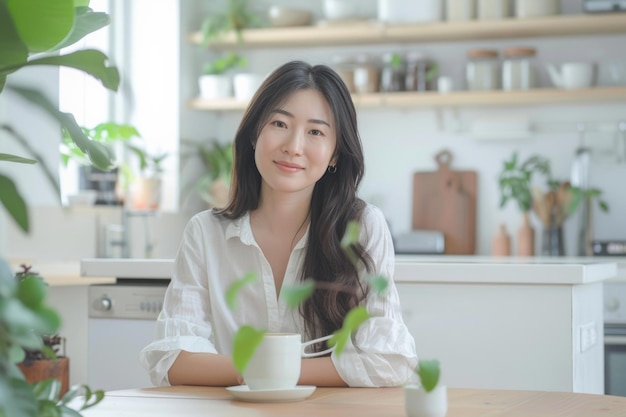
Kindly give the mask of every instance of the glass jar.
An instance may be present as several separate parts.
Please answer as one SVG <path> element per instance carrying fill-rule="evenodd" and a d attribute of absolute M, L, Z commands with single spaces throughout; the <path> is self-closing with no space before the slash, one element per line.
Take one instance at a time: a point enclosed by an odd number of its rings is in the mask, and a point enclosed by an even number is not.
<path fill-rule="evenodd" d="M 510 11 L 510 7 L 509 0 L 478 0 L 478 7 L 477 16 L 478 20 L 484 20 L 501 19 L 509 17 L 511 15 Z"/>
<path fill-rule="evenodd" d="M 333 68 L 342 79 L 351 94 L 356 92 L 354 81 L 354 71 L 355 63 L 353 57 L 341 55 L 337 55 L 332 57 Z"/>
<path fill-rule="evenodd" d="M 504 50 L 503 53 L 502 76 L 502 88 L 507 91 L 514 90 L 527 90 L 536 87 L 536 70 L 534 62 L 534 58 L 536 54 L 535 48 L 517 47 L 512 47 Z"/>
<path fill-rule="evenodd" d="M 476 0 L 446 0 L 445 8 L 446 12 L 446 21 L 463 21 L 474 20 L 476 17 Z"/>
<path fill-rule="evenodd" d="M 486 91 L 499 89 L 500 85 L 500 78 L 499 55 L 497 50 L 483 49 L 474 49 L 468 51 L 468 60 L 466 66 L 466 77 L 467 89 L 471 91 Z"/>
<path fill-rule="evenodd" d="M 380 77 L 380 92 L 397 92 L 405 90 L 405 82 L 406 70 L 404 62 L 401 55 L 397 53 L 388 53 L 383 55 L 383 59 Z"/>
<path fill-rule="evenodd" d="M 406 91 L 433 91 L 437 89 L 436 82 L 438 71 L 438 64 L 427 58 L 422 54 L 418 52 L 411 52 L 406 54 L 405 58 L 406 62 L 406 70 L 405 85 Z"/>
<path fill-rule="evenodd" d="M 356 57 L 356 61 L 354 69 L 354 84 L 355 92 L 359 94 L 375 93 L 379 91 L 380 75 L 380 69 L 379 65 L 366 55 L 360 55 Z"/>
<path fill-rule="evenodd" d="M 560 4 L 559 0 L 515 0 L 515 14 L 517 18 L 526 18 L 546 16 L 560 14 Z"/>

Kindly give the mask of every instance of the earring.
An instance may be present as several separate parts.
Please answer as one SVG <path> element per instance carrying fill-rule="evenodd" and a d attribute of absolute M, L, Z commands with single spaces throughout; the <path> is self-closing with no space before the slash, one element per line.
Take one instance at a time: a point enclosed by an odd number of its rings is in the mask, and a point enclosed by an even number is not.
<path fill-rule="evenodd" d="M 337 169 L 337 166 L 335 165 L 331 165 L 333 166 L 328 166 L 327 171 L 328 169 L 328 172 L 332 174 L 336 173 Z"/>

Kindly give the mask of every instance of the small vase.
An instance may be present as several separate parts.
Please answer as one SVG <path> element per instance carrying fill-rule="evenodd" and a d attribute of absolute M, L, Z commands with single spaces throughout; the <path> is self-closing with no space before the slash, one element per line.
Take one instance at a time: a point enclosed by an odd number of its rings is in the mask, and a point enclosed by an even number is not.
<path fill-rule="evenodd" d="M 447 399 L 447 387 L 443 385 L 438 386 L 430 392 L 425 392 L 422 387 L 415 385 L 409 385 L 405 387 L 405 409 L 407 417 L 443 417 L 446 415 L 448 406 Z"/>
<path fill-rule="evenodd" d="M 534 256 L 534 229 L 530 223 L 530 217 L 529 212 L 523 212 L 522 223 L 518 229 L 517 234 L 517 256 Z"/>
<path fill-rule="evenodd" d="M 500 224 L 497 231 L 492 240 L 492 256 L 511 256 L 511 240 L 510 236 L 507 231 L 505 224 Z"/>
<path fill-rule="evenodd" d="M 564 249 L 563 230 L 562 226 L 546 226 L 542 233 L 542 256 L 564 256 L 565 252 Z"/>

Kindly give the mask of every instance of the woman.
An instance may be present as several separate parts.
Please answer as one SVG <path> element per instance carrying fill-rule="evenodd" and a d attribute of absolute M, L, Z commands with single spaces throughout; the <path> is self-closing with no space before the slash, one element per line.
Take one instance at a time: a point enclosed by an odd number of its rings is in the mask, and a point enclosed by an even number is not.
<path fill-rule="evenodd" d="M 364 277 L 374 274 L 392 278 L 394 266 L 394 251 L 389 231 L 381 211 L 359 199 L 356 194 L 364 171 L 362 148 L 357 128 L 356 113 L 349 92 L 339 76 L 330 67 L 295 61 L 285 64 L 271 74 L 255 94 L 243 117 L 234 140 L 233 187 L 229 204 L 224 209 L 215 209 L 197 214 L 188 222 L 176 260 L 173 275 L 157 325 L 158 339 L 141 352 L 140 358 L 156 385 L 178 384 L 225 386 L 243 383 L 231 361 L 233 336 L 241 325 L 248 325 L 274 332 L 298 332 L 307 340 L 330 334 L 340 328 L 347 311 L 356 306 L 364 304 L 372 317 L 361 325 L 341 354 L 303 360 L 299 384 L 322 386 L 389 386 L 402 384 L 411 378 L 417 361 L 413 339 L 403 322 L 396 287 L 390 279 L 388 291 L 382 296 L 368 290 Z M 298 310 L 289 310 L 279 295 L 283 285 L 294 285 L 309 276 L 322 284 Z M 360 243 L 353 248 L 359 260 L 355 265 L 339 245 L 347 225 L 352 219 L 360 223 Z M 236 310 L 229 310 L 224 300 L 227 287 L 252 271 L 259 279 L 240 291 Z M 329 283 L 351 291 L 338 291 L 322 283 Z"/>

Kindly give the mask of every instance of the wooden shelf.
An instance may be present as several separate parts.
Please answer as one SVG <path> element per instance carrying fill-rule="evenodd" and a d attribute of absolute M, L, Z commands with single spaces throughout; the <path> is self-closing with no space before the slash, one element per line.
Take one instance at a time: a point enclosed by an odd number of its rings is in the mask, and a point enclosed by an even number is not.
<path fill-rule="evenodd" d="M 242 46 L 251 48 L 266 47 L 323 46 L 393 43 L 406 43 L 471 40 L 500 39 L 592 35 L 626 33 L 626 14 L 584 14 L 582 15 L 562 15 L 538 18 L 520 19 L 513 18 L 487 21 L 448 22 L 396 25 L 387 25 L 370 21 L 341 25 L 337 24 L 283 28 L 244 29 Z M 212 48 L 231 48 L 238 43 L 234 33 L 229 33 L 219 40 L 211 43 Z M 200 45 L 202 37 L 199 31 L 189 36 L 189 42 Z"/>
<path fill-rule="evenodd" d="M 599 102 L 611 102 L 620 101 L 626 103 L 626 87 L 597 87 L 593 88 L 574 90 L 565 90 L 550 88 L 545 88 L 526 91 L 494 91 L 484 92 L 462 91 L 447 93 L 430 92 L 420 93 L 406 92 L 353 95 L 353 100 L 357 108 L 396 107 L 431 108 L 458 107 L 522 106 L 535 105 L 568 104 Z M 195 110 L 212 111 L 223 111 L 244 110 L 248 102 L 233 99 L 206 100 L 199 98 L 188 101 L 188 107 Z"/>

